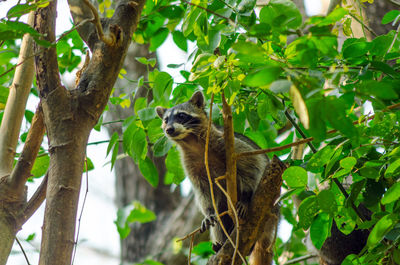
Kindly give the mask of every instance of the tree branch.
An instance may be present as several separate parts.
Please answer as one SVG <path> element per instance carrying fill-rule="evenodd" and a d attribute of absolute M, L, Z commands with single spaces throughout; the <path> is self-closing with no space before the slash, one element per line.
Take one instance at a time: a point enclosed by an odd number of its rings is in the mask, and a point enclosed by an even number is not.
<path fill-rule="evenodd" d="M 17 222 L 18 220 L 17 226 L 20 227 L 32 216 L 41 205 L 45 199 L 46 197 L 46 192 L 48 180 L 48 173 L 46 173 L 40 185 L 27 203 L 24 207 L 24 208 L 21 215 L 18 219 Z"/>
<path fill-rule="evenodd" d="M 40 147 L 44 136 L 45 130 L 43 119 L 43 115 L 40 105 L 36 111 L 35 115 L 33 116 L 32 123 L 31 127 L 28 133 L 26 141 L 20 156 L 17 163 L 14 168 L 10 176 L 10 185 L 14 190 L 17 193 L 23 194 L 25 190 L 25 184 L 29 176 Z"/>
<path fill-rule="evenodd" d="M 264 174 L 250 204 L 249 211 L 240 227 L 241 236 L 239 240 L 238 251 L 244 255 L 248 255 L 252 247 L 259 238 L 265 228 L 266 224 L 272 220 L 275 221 L 279 218 L 273 213 L 273 209 L 275 206 L 275 202 L 279 197 L 282 180 L 281 176 L 286 167 L 277 157 L 274 157 L 270 164 L 265 169 Z M 225 243 L 221 250 L 210 259 L 207 264 L 210 265 L 227 265 L 232 263 L 232 256 L 234 249 L 230 242 L 225 242 Z M 235 237 L 236 231 L 234 230 L 231 235 L 231 237 Z M 235 265 L 240 264 L 241 260 L 236 260 Z"/>
<path fill-rule="evenodd" d="M 17 64 L 23 63 L 17 67 L 7 100 L 0 128 L 0 177 L 11 173 L 12 168 L 21 125 L 25 111 L 25 107 L 32 83 L 34 71 L 33 58 L 32 56 L 33 52 L 33 39 L 29 34 L 25 34 L 23 38 Z M 28 20 L 28 24 L 32 26 L 34 18 L 34 13 L 30 12 Z"/>
<path fill-rule="evenodd" d="M 97 30 L 98 37 L 105 43 L 110 46 L 114 44 L 115 42 L 115 36 L 111 35 L 105 35 L 103 31 L 103 28 L 101 24 L 100 18 L 98 14 L 98 12 L 96 8 L 90 1 L 91 0 L 83 0 L 84 3 L 88 6 L 90 10 L 93 15 L 93 19 L 91 21 L 95 26 Z"/>
<path fill-rule="evenodd" d="M 234 142 L 234 134 L 232 114 L 231 107 L 227 103 L 223 92 L 222 94 L 223 111 L 224 127 L 224 135 L 226 154 L 226 171 L 225 175 L 226 179 L 226 185 L 229 196 L 232 201 L 233 205 L 236 205 L 237 199 L 237 190 L 236 167 L 236 159 L 234 159 L 235 155 Z M 228 209 L 231 208 L 228 204 Z"/>
<path fill-rule="evenodd" d="M 93 51 L 94 42 L 98 41 L 98 37 L 96 33 L 95 26 L 93 23 L 82 24 L 83 21 L 92 21 L 93 19 L 92 13 L 88 5 L 85 4 L 84 1 L 78 0 L 68 0 L 68 3 L 70 10 L 71 15 L 73 19 L 75 25 L 83 24 L 77 30 L 83 41 L 87 44 L 91 51 Z"/>

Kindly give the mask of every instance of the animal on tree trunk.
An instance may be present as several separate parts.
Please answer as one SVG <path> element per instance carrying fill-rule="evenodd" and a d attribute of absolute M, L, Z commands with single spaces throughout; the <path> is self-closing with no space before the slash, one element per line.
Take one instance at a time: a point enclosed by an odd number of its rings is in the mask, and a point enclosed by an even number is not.
<path fill-rule="evenodd" d="M 182 163 L 186 173 L 192 184 L 197 203 L 204 216 L 200 231 L 203 232 L 210 228 L 210 234 L 213 245 L 213 249 L 217 252 L 227 239 L 217 219 L 212 202 L 209 183 L 205 165 L 205 149 L 206 137 L 209 119 L 205 111 L 205 100 L 202 92 L 195 92 L 189 101 L 183 103 L 168 109 L 160 106 L 156 108 L 157 115 L 163 120 L 162 127 L 166 136 L 177 144 L 181 154 Z M 236 205 L 237 211 L 239 218 L 243 218 L 246 214 L 253 195 L 269 161 L 268 157 L 264 154 L 249 156 L 238 159 L 237 164 L 237 187 L 238 201 Z M 226 158 L 223 128 L 217 125 L 211 124 L 209 142 L 209 167 L 211 178 L 214 182 L 216 178 L 225 175 L 226 169 Z M 261 149 L 253 141 L 243 135 L 235 133 L 234 149 L 236 153 L 251 151 L 257 149 Z M 225 195 L 216 186 L 213 191 L 217 209 L 219 214 L 227 211 L 227 200 Z M 222 222 L 228 233 L 231 233 L 234 227 L 234 223 L 229 215 L 223 215 L 221 218 Z M 226 190 L 226 184 L 224 180 L 219 181 Z M 275 233 L 276 228 L 272 228 L 270 233 Z"/>

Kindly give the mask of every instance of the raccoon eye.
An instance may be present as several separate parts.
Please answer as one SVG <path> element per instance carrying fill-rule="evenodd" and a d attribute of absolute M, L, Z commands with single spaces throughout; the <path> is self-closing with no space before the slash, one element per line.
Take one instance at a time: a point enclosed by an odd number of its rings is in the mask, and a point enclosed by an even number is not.
<path fill-rule="evenodd" d="M 164 120 L 165 123 L 168 123 L 168 118 L 167 116 Z"/>
<path fill-rule="evenodd" d="M 178 113 L 176 116 L 176 117 L 179 121 L 183 121 L 187 120 L 189 115 L 182 113 Z"/>

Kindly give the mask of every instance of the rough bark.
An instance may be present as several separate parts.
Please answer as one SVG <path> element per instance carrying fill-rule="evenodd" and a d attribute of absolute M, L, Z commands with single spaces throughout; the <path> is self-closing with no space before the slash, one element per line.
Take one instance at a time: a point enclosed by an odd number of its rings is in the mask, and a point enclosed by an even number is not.
<path fill-rule="evenodd" d="M 35 50 L 38 55 L 35 57 L 38 86 L 43 107 L 44 119 L 49 141 L 50 165 L 48 175 L 45 215 L 39 264 L 70 264 L 74 243 L 75 225 L 80 186 L 86 146 L 89 134 L 104 109 L 125 57 L 126 51 L 130 43 L 132 34 L 135 29 L 145 1 L 120 1 L 112 18 L 105 21 L 104 28 L 114 36 L 116 41 L 110 46 L 97 39 L 92 42 L 88 43 L 92 51 L 92 58 L 87 67 L 82 73 L 76 88 L 72 90 L 67 90 L 61 85 L 57 63 L 57 58 L 55 48 L 44 48 L 37 45 Z M 54 42 L 56 6 L 56 1 L 52 1 L 46 8 L 40 9 L 36 12 L 35 29 L 46 37 L 48 41 Z"/>

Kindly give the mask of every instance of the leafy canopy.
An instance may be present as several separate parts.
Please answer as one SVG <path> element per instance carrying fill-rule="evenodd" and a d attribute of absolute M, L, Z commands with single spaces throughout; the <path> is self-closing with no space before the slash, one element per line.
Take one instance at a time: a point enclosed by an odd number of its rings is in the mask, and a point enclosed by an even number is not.
<path fill-rule="evenodd" d="M 150 51 L 156 51 L 170 35 L 178 48 L 190 54 L 187 62 L 176 62 L 169 68 L 179 68 L 182 63 L 192 64 L 191 71 L 180 70 L 182 82 L 178 83 L 168 72 L 153 69 L 156 59 L 136 58 L 149 68 L 147 74 L 136 81 L 137 87 L 144 86 L 153 93 L 153 99 L 139 98 L 133 104 L 134 114 L 123 122 L 123 140 L 114 135 L 110 139 L 108 151 L 113 166 L 118 156 L 119 141 L 123 143 L 123 151 L 137 163 L 144 177 L 155 187 L 161 182 L 179 184 L 184 178 L 182 167 L 178 164 L 179 154 L 173 144 L 164 137 L 154 110 L 155 106 L 170 107 L 189 99 L 194 91 L 202 89 L 209 99 L 212 92 L 216 95 L 215 110 L 212 120 L 221 125 L 220 94 L 224 93 L 233 109 L 235 131 L 252 139 L 262 148 L 275 147 L 293 142 L 295 137 L 302 137 L 293 129 L 287 129 L 287 115 L 298 118 L 300 129 L 307 137 L 313 137 L 312 143 L 316 150 L 306 149 L 303 160 L 291 160 L 289 155 L 290 149 L 276 152 L 291 165 L 284 175 L 284 189 L 289 191 L 281 197 L 282 217 L 293 226 L 289 240 L 285 242 L 278 237 L 276 259 L 288 255 L 293 258 L 307 254 L 307 250 L 302 241 L 305 236 L 304 229 L 310 229 L 311 239 L 315 247 L 320 249 L 330 232 L 334 220 L 344 235 L 361 228 L 370 230 L 366 248 L 360 255 L 350 255 L 344 264 L 376 264 L 388 259 L 400 264 L 399 237 L 400 186 L 398 182 L 400 170 L 399 124 L 400 112 L 393 105 L 399 102 L 400 86 L 399 62 L 400 55 L 398 34 L 394 31 L 369 39 L 367 35 L 355 38 L 350 24 L 355 17 L 362 21 L 354 7 L 339 7 L 326 16 L 317 16 L 304 19 L 291 0 L 272 0 L 264 6 L 256 7 L 256 0 L 225 0 L 163 1 L 147 0 L 138 28 L 133 37 L 134 42 L 149 45 Z M 34 30 L 16 18 L 33 8 L 31 4 L 14 6 L 0 24 L 0 73 L 0 108 L 4 108 L 13 71 L 6 73 L 15 63 L 17 40 L 24 32 L 39 37 Z M 55 44 L 41 44 L 57 46 L 61 72 L 70 71 L 78 65 L 84 47 L 77 34 L 73 31 Z M 155 219 L 149 211 L 138 204 L 134 207 L 141 215 L 121 211 L 116 223 L 123 236 L 129 233 L 127 224 L 134 221 L 146 222 Z M 166 156 L 167 175 L 162 181 L 147 151 L 150 146 L 155 156 Z M 352 206 L 364 205 L 372 212 L 371 221 L 363 221 Z M 124 107 L 131 106 L 130 95 L 124 94 L 110 99 L 110 103 Z M 400 11 L 394 10 L 386 14 L 381 23 L 398 23 Z M 99 1 L 99 6 L 106 17 L 113 13 L 110 1 Z M 291 197 L 294 193 L 303 200 L 296 210 Z M 352 180 L 345 193 L 339 188 L 345 179 Z M 35 162 L 41 167 L 48 165 L 46 156 Z M 339 45 L 339 30 L 346 36 L 346 40 Z M 46 170 L 37 170 L 35 176 L 43 175 Z M 321 189 L 319 183 L 331 184 Z M 102 123 L 101 119 L 95 128 L 99 129 Z M 127 73 L 122 70 L 120 77 Z"/>

